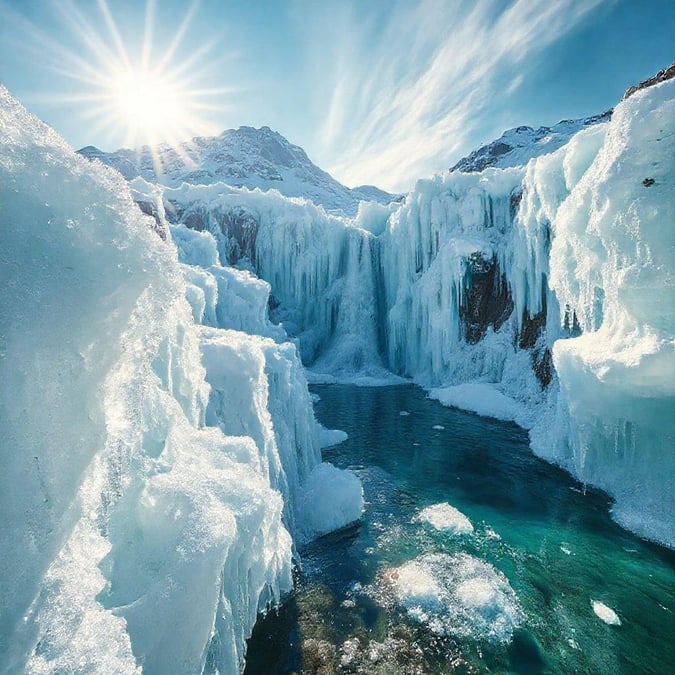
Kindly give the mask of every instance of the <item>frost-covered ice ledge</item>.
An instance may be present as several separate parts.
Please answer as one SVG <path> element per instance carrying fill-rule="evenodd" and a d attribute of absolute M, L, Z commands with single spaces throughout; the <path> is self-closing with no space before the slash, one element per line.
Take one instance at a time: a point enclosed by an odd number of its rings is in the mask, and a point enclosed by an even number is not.
<path fill-rule="evenodd" d="M 252 270 L 272 286 L 272 315 L 296 340 L 304 363 L 325 379 L 386 382 L 387 371 L 416 380 L 444 402 L 513 420 L 530 430 L 533 450 L 614 497 L 613 515 L 621 524 L 642 535 L 671 547 L 675 545 L 675 413 L 675 368 L 673 311 L 674 225 L 675 83 L 672 79 L 638 91 L 615 107 L 611 120 L 581 130 L 556 152 L 533 159 L 523 168 L 493 169 L 471 174 L 452 173 L 419 182 L 403 205 L 363 203 L 355 219 L 337 217 L 306 201 L 216 184 L 162 189 L 162 197 L 171 219 L 214 234 L 221 260 Z M 131 183 L 139 197 L 154 188 L 138 178 Z"/>
<path fill-rule="evenodd" d="M 213 237 L 178 227 L 156 233 L 153 220 L 140 212 L 120 174 L 82 159 L 0 87 L 0 207 L 2 290 L 0 297 L 0 413 L 2 420 L 0 490 L 0 670 L 11 672 L 240 672 L 246 642 L 258 614 L 292 587 L 293 545 L 351 522 L 360 517 L 363 506 L 362 487 L 355 475 L 321 463 L 318 428 L 296 347 L 267 318 L 269 285 L 243 272 L 220 266 Z"/>

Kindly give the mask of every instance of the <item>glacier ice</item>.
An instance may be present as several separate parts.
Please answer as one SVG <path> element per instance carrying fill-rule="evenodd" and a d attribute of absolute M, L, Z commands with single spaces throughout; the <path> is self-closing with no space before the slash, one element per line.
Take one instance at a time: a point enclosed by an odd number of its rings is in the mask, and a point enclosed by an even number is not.
<path fill-rule="evenodd" d="M 221 261 L 252 272 L 271 285 L 270 317 L 292 335 L 315 382 L 391 383 L 389 371 L 445 393 L 439 397 L 451 404 L 518 422 L 530 431 L 533 450 L 568 469 L 581 480 L 603 488 L 616 499 L 612 513 L 620 523 L 645 536 L 669 545 L 675 544 L 672 439 L 674 363 L 672 313 L 672 227 L 673 81 L 668 81 L 640 91 L 618 105 L 610 119 L 582 129 L 557 151 L 536 157 L 525 166 L 465 174 L 456 172 L 418 182 L 403 204 L 363 204 L 354 218 L 335 217 L 305 200 L 218 185 L 163 188 L 162 196 L 170 218 L 215 236 Z"/>
<path fill-rule="evenodd" d="M 1 250 L 0 412 L 3 426 L 0 504 L 3 520 L 0 530 L 0 667 L 13 672 L 240 672 L 246 640 L 258 615 L 292 588 L 293 543 L 359 517 L 363 502 L 357 477 L 321 463 L 318 430 L 297 349 L 267 317 L 269 285 L 246 271 L 221 267 L 214 237 L 182 227 L 164 228 L 137 208 L 128 187 L 117 172 L 88 163 L 0 87 L 0 196 Z M 323 490 L 333 495 L 339 510 L 318 518 L 311 488 L 317 471 L 324 471 Z M 162 220 L 164 203 L 153 187 L 157 217 Z"/>

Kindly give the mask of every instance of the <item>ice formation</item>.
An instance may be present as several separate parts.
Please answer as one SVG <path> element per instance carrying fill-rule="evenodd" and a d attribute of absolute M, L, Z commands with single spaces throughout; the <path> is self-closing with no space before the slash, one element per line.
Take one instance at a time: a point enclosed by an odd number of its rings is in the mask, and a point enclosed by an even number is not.
<path fill-rule="evenodd" d="M 638 533 L 671 546 L 675 544 L 675 467 L 672 452 L 675 363 L 672 316 L 673 219 L 674 81 L 667 81 L 639 91 L 616 107 L 610 120 L 583 128 L 555 152 L 535 157 L 523 167 L 487 168 L 481 173 L 451 173 L 420 182 L 402 205 L 363 204 L 354 219 L 333 216 L 305 200 L 217 185 L 164 188 L 163 197 L 170 219 L 214 234 L 221 260 L 252 271 L 271 285 L 271 317 L 293 336 L 315 381 L 392 382 L 389 371 L 436 390 L 434 395 L 449 404 L 514 421 L 530 430 L 533 450 L 568 469 L 581 480 L 604 489 L 617 500 L 612 511 L 619 522 Z"/>
<path fill-rule="evenodd" d="M 615 611 L 600 601 L 592 600 L 591 603 L 592 608 L 597 617 L 605 623 L 609 625 L 620 626 L 621 622 Z"/>
<path fill-rule="evenodd" d="M 321 463 L 318 433 L 304 374 L 295 346 L 267 318 L 269 285 L 246 272 L 221 266 L 213 236 L 163 224 L 161 198 L 157 203 L 158 224 L 140 212 L 122 176 L 74 154 L 54 132 L 30 115 L 0 86 L 0 221 L 2 229 L 0 317 L 2 448 L 0 554 L 0 668 L 13 672 L 240 672 L 246 641 L 258 614 L 292 587 L 293 543 L 357 519 L 363 504 L 357 477 Z M 318 471 L 323 490 L 321 504 L 313 503 Z M 324 498 L 328 493 L 338 510 L 327 510 Z"/>
<path fill-rule="evenodd" d="M 431 553 L 419 556 L 397 568 L 387 571 L 385 583 L 391 585 L 394 598 L 412 618 L 424 624 L 434 633 L 491 642 L 508 642 L 523 617 L 519 602 L 506 577 L 488 563 L 464 553 L 453 555 Z"/>
<path fill-rule="evenodd" d="M 463 514 L 459 510 L 447 503 L 443 502 L 429 506 L 423 509 L 413 517 L 413 522 L 424 522 L 432 525 L 435 529 L 451 533 L 457 535 L 470 534 L 474 531 L 474 527 L 468 517 Z"/>

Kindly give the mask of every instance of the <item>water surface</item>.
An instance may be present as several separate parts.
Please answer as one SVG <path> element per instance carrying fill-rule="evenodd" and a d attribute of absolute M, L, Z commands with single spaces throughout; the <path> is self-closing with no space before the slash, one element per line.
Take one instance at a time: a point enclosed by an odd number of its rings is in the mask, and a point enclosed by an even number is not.
<path fill-rule="evenodd" d="M 298 573 L 297 589 L 280 610 L 259 621 L 249 644 L 247 675 L 301 672 L 423 673 L 480 672 L 551 673 L 675 673 L 675 553 L 637 538 L 619 527 L 610 518 L 611 501 L 602 492 L 586 490 L 566 473 L 535 457 L 528 448 L 527 435 L 520 427 L 441 406 L 415 387 L 362 388 L 334 385 L 311 388 L 322 397 L 316 405 L 317 418 L 327 427 L 347 430 L 350 439 L 338 446 L 324 450 L 324 457 L 338 466 L 354 470 L 363 482 L 367 507 L 361 523 L 315 541 L 301 551 L 302 571 Z M 405 611 L 387 585 L 403 564 L 429 553 L 468 554 L 488 563 L 505 576 L 518 599 L 524 617 L 508 641 L 486 640 L 483 635 L 440 633 Z M 446 501 L 470 518 L 476 531 L 468 536 L 454 536 L 413 519 L 422 508 Z M 606 625 L 594 613 L 590 602 L 597 600 L 616 610 L 622 625 Z"/>

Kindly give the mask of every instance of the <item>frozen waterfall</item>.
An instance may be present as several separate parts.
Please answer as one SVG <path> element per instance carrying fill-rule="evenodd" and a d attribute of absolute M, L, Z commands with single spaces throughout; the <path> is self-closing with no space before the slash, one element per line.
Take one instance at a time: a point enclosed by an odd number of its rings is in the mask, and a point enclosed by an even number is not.
<path fill-rule="evenodd" d="M 605 489 L 616 499 L 614 514 L 621 523 L 650 538 L 675 546 L 672 436 L 674 364 L 672 315 L 673 217 L 673 81 L 668 81 L 638 92 L 617 106 L 611 120 L 579 131 L 567 145 L 520 168 L 490 169 L 474 174 L 452 173 L 419 182 L 403 205 L 363 205 L 354 219 L 338 218 L 303 200 L 215 185 L 165 189 L 162 196 L 173 219 L 214 234 L 222 260 L 253 271 L 272 286 L 271 316 L 296 339 L 305 365 L 325 376 L 358 382 L 358 375 L 383 375 L 383 368 L 428 387 L 447 388 L 440 398 L 461 403 L 465 384 L 480 385 L 488 395 L 480 407 L 484 411 L 492 398 L 513 411 L 513 419 L 530 430 L 534 451 L 568 469 L 583 481 Z"/>

